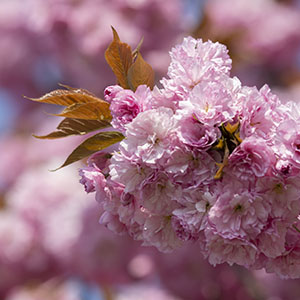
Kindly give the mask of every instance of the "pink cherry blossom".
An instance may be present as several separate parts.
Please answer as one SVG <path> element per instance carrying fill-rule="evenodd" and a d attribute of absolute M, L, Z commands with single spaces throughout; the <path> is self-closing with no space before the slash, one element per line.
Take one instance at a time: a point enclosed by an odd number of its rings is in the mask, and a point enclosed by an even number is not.
<path fill-rule="evenodd" d="M 192 114 L 200 122 L 210 126 L 216 125 L 219 126 L 224 122 L 232 120 L 234 117 L 236 108 L 234 104 L 240 89 L 240 81 L 236 78 L 230 78 L 226 76 L 222 76 L 217 82 L 212 81 L 206 82 L 201 82 L 195 86 L 193 90 L 189 94 L 187 99 L 180 102 L 178 106 L 182 109 L 177 113 L 182 114 Z"/>
<path fill-rule="evenodd" d="M 244 140 L 232 153 L 229 157 L 228 162 L 228 167 L 233 174 L 239 178 L 244 180 L 251 179 L 252 173 L 257 177 L 261 177 L 267 175 L 270 170 L 274 167 L 275 159 L 275 155 L 270 147 L 266 143 L 263 139 L 255 138 L 256 137 L 251 137 Z"/>
<path fill-rule="evenodd" d="M 189 37 L 172 49 L 168 78 L 162 80 L 163 88 L 155 87 L 152 91 L 142 84 L 135 92 L 114 86 L 106 89 L 106 97 L 109 102 L 113 118 L 112 125 L 124 134 L 124 138 L 106 160 L 99 153 L 99 160 L 90 161 L 88 166 L 80 171 L 87 192 L 95 191 L 97 200 L 102 207 L 100 222 L 113 231 L 119 233 L 128 233 L 131 237 L 147 246 L 153 246 L 163 252 L 171 252 L 190 242 L 194 242 L 211 265 L 226 263 L 242 265 L 248 268 L 265 269 L 269 272 L 274 272 L 283 277 L 300 277 L 297 268 L 300 260 L 298 250 L 299 237 L 298 220 L 300 213 L 300 136 L 300 108 L 288 101 L 284 105 L 266 84 L 261 88 L 243 86 L 238 78 L 229 76 L 231 61 L 224 46 L 217 43 L 205 42 Z"/>
<path fill-rule="evenodd" d="M 204 42 L 200 39 L 196 40 L 190 37 L 183 39 L 183 43 L 174 47 L 170 52 L 171 62 L 168 71 L 169 80 L 165 79 L 162 82 L 165 87 L 178 90 L 180 94 L 184 94 L 191 90 L 194 86 L 203 81 L 212 81 L 222 74 L 229 74 L 231 67 L 231 60 L 228 55 L 226 47 L 218 43 L 213 43 L 210 41 Z"/>
<path fill-rule="evenodd" d="M 141 85 L 137 89 L 134 94 L 131 90 L 121 90 L 116 92 L 114 96 L 112 91 L 109 97 L 108 97 L 111 103 L 110 108 L 113 117 L 112 124 L 114 128 L 118 129 L 123 132 L 126 130 L 125 125 L 132 122 L 132 121 L 140 112 L 144 111 L 147 102 L 150 102 L 151 98 L 150 89 L 145 86 Z M 108 91 L 106 88 L 105 92 L 107 93 Z"/>
<path fill-rule="evenodd" d="M 281 139 L 282 143 L 285 148 L 283 154 L 283 159 L 286 159 L 292 163 L 292 165 L 298 168 L 300 167 L 300 136 L 299 131 L 300 125 L 299 120 L 297 123 L 295 120 L 289 119 L 284 121 L 278 126 L 277 131 L 277 139 Z"/>
<path fill-rule="evenodd" d="M 297 227 L 299 223 L 294 224 L 295 227 L 291 226 L 287 232 L 286 236 L 285 247 L 285 251 L 279 256 L 275 258 L 271 259 L 267 262 L 266 269 L 267 272 L 273 272 L 283 278 L 299 278 L 300 274 L 299 275 L 300 270 L 299 265 L 300 267 L 299 258 L 300 253 L 299 236 L 299 231 L 298 227 Z"/>
<path fill-rule="evenodd" d="M 208 258 L 209 263 L 214 265 L 226 262 L 231 265 L 235 263 L 236 264 L 246 266 L 251 266 L 255 261 L 257 253 L 257 249 L 255 245 L 251 242 L 242 239 L 231 237 L 233 238 L 225 238 L 218 234 L 211 228 L 210 228 L 205 231 L 207 248 L 204 255 Z"/>
<path fill-rule="evenodd" d="M 180 121 L 179 130 L 179 135 L 180 139 L 184 144 L 203 150 L 209 149 L 215 143 L 217 139 L 221 137 L 221 133 L 219 129 L 215 127 L 211 127 L 203 124 L 197 120 L 195 116 L 191 116 L 184 119 L 183 117 Z"/>
<path fill-rule="evenodd" d="M 132 159 L 140 160 L 147 164 L 152 165 L 170 155 L 170 147 L 172 143 L 173 137 L 175 138 L 176 119 L 174 118 L 174 114 L 172 110 L 168 108 L 161 107 L 161 108 L 151 110 L 140 113 L 131 123 L 127 125 L 126 138 L 120 145 L 120 150 Z M 136 149 L 135 152 L 131 150 Z"/>

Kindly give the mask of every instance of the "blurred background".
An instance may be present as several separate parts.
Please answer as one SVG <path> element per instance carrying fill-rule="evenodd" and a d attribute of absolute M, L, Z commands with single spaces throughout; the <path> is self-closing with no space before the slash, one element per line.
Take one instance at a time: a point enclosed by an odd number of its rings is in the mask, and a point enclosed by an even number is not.
<path fill-rule="evenodd" d="M 97 223 L 101 212 L 92 196 L 86 195 L 79 181 L 78 170 L 82 164 L 67 167 L 54 173 L 47 171 L 60 165 L 73 148 L 80 142 L 80 138 L 69 138 L 53 141 L 34 139 L 31 134 L 45 134 L 54 129 L 58 121 L 43 112 L 57 109 L 25 100 L 22 96 L 37 97 L 58 87 L 58 83 L 88 89 L 102 99 L 104 87 L 115 83 L 114 76 L 104 60 L 104 52 L 112 38 L 111 25 L 115 27 L 123 41 L 135 47 L 143 36 L 144 40 L 141 50 L 144 57 L 154 68 L 158 86 L 160 77 L 166 76 L 169 60 L 168 51 L 185 36 L 190 35 L 227 44 L 233 63 L 232 75 L 237 75 L 244 85 L 255 85 L 259 88 L 267 82 L 283 102 L 300 100 L 300 0 L 294 0 L 110 0 L 0 0 L 0 242 L 0 300 L 135 300 L 139 299 L 174 300 L 214 300 L 218 299 L 255 300 L 288 300 L 300 299 L 300 280 L 282 280 L 263 271 L 248 271 L 242 268 L 223 265 L 214 268 L 203 261 L 198 249 L 192 244 L 172 254 L 162 254 L 152 248 L 143 247 L 124 236 L 116 236 Z"/>

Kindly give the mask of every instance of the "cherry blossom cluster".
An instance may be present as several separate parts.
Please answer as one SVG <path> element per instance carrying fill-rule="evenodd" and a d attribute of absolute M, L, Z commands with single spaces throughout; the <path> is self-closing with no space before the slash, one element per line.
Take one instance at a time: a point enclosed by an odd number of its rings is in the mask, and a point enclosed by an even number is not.
<path fill-rule="evenodd" d="M 104 211 L 99 221 L 113 231 L 119 233 L 127 233 L 144 244 L 154 246 L 164 252 L 170 252 L 191 240 L 199 246 L 199 250 L 212 266 L 226 262 L 256 269 L 262 268 L 286 278 L 300 278 L 300 160 L 300 108 L 290 101 L 283 104 L 267 85 L 260 88 L 243 86 L 237 77 L 230 77 L 231 61 L 225 45 L 188 37 L 170 51 L 171 62 L 168 71 L 168 77 L 161 80 L 162 88 L 155 87 L 152 91 L 144 85 L 139 86 L 135 92 L 111 85 L 105 89 L 105 99 L 111 103 L 110 108 L 113 117 L 112 126 L 123 133 L 126 138 L 111 152 L 99 152 L 90 157 L 87 167 L 80 170 L 81 180 L 87 192 L 96 192 L 96 199 Z"/>

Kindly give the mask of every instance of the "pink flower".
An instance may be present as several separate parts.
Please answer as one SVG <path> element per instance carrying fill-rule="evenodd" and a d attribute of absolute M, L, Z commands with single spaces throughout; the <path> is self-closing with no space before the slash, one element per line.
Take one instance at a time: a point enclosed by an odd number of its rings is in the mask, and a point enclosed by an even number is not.
<path fill-rule="evenodd" d="M 144 245 L 151 245 L 157 247 L 160 251 L 165 252 L 170 252 L 177 248 L 181 246 L 182 243 L 177 236 L 172 226 L 170 217 L 151 216 L 146 219 L 143 230 L 143 235 Z"/>
<path fill-rule="evenodd" d="M 127 233 L 127 229 L 124 223 L 122 223 L 119 219 L 118 215 L 110 213 L 111 212 L 105 211 L 101 216 L 99 220 L 99 222 L 100 224 L 105 226 L 108 229 L 117 234 L 123 234 Z"/>
<path fill-rule="evenodd" d="M 178 107 L 178 102 L 181 101 L 181 98 L 173 92 L 169 90 L 164 89 L 160 89 L 156 86 L 155 86 L 152 92 L 152 97 L 151 102 L 148 102 L 146 106 L 147 109 L 156 109 L 160 107 L 166 107 L 172 109 L 174 112 Z"/>
<path fill-rule="evenodd" d="M 140 103 L 138 103 L 138 100 L 134 97 L 134 93 L 130 90 L 123 90 L 119 92 L 118 92 L 114 99 L 112 101 L 110 108 L 112 115 L 113 119 L 111 123 L 112 123 L 113 127 L 123 132 L 125 132 L 125 125 L 131 122 L 138 114 L 142 109 Z"/>
<path fill-rule="evenodd" d="M 266 143 L 263 139 L 255 138 L 256 137 L 251 137 L 242 141 L 242 143 L 233 151 L 229 157 L 228 162 L 228 167 L 231 173 L 243 180 L 247 180 L 248 179 L 252 180 L 254 175 L 257 177 L 261 177 L 267 175 L 275 163 L 275 156 L 272 150 Z"/>
<path fill-rule="evenodd" d="M 215 127 L 211 127 L 203 124 L 199 121 L 193 116 L 189 116 L 191 117 L 184 118 L 180 120 L 179 130 L 179 137 L 181 141 L 185 144 L 189 146 L 194 147 L 200 150 L 207 150 L 214 144 L 217 139 L 221 137 L 221 133 L 219 129 Z"/>
<path fill-rule="evenodd" d="M 274 103 L 267 98 L 263 93 L 263 95 L 254 87 L 242 87 L 239 102 L 237 102 L 240 112 L 240 125 L 241 123 L 240 134 L 241 138 L 244 139 L 254 134 L 261 137 L 265 139 L 270 139 L 273 132 L 273 128 L 276 128 L 276 119 L 273 115 L 273 111 L 275 107 Z"/>
<path fill-rule="evenodd" d="M 161 172 L 155 173 L 144 182 L 140 190 L 139 196 L 141 205 L 145 208 L 152 214 L 171 215 L 173 210 L 180 205 L 174 201 L 181 198 L 181 187 L 173 184 L 169 179 L 165 173 Z"/>
<path fill-rule="evenodd" d="M 270 215 L 272 218 L 281 220 L 290 224 L 296 221 L 297 217 L 300 213 L 299 190 L 299 177 L 285 179 L 262 177 L 257 182 L 256 191 L 262 196 L 269 202 L 271 206 L 271 210 Z"/>
<path fill-rule="evenodd" d="M 217 171 L 217 166 L 215 161 L 208 153 L 204 152 L 197 151 L 189 153 L 187 150 L 183 151 L 176 148 L 176 151 L 172 152 L 172 156 L 167 160 L 166 167 L 167 167 L 166 172 L 168 172 L 172 182 L 179 184 L 184 188 L 200 187 L 207 186 L 213 186 L 215 182 L 214 177 Z M 178 172 L 174 172 L 177 168 Z"/>
<path fill-rule="evenodd" d="M 282 221 L 284 220 L 276 219 L 273 220 L 268 222 L 268 224 L 261 234 L 258 237 L 258 249 L 265 255 L 270 258 L 274 258 L 281 255 L 285 250 L 285 241 L 287 229 L 287 224 L 286 224 Z"/>
<path fill-rule="evenodd" d="M 205 255 L 208 259 L 209 263 L 215 266 L 215 265 L 220 264 L 226 262 L 231 265 L 235 263 L 236 264 L 244 266 L 251 266 L 255 262 L 257 254 L 257 249 L 254 244 L 243 239 L 235 238 L 224 238 L 216 233 L 212 228 L 208 228 L 205 232 L 207 246 L 206 247 Z"/>
<path fill-rule="evenodd" d="M 275 170 L 274 171 L 281 177 L 287 178 L 291 176 L 295 176 L 300 173 L 299 172 L 300 170 L 296 167 L 288 160 L 286 160 L 279 158 L 275 166 Z"/>
<path fill-rule="evenodd" d="M 236 108 L 234 104 L 239 93 L 241 82 L 236 78 L 230 78 L 224 75 L 216 82 L 212 81 L 206 82 L 201 82 L 195 86 L 193 90 L 189 93 L 185 99 L 179 103 L 180 110 L 178 112 L 179 116 L 188 114 L 191 115 L 200 122 L 206 125 L 213 126 L 219 126 L 223 123 L 230 121 L 234 118 L 236 112 Z"/>
<path fill-rule="evenodd" d="M 96 201 L 102 206 L 104 210 L 114 214 L 116 214 L 118 208 L 120 204 L 120 202 L 121 196 L 124 190 L 124 185 L 117 182 L 113 181 L 108 177 L 106 181 L 104 178 L 100 185 L 99 183 L 96 187 Z"/>
<path fill-rule="evenodd" d="M 279 150 L 281 150 L 281 158 L 286 159 L 291 162 L 294 167 L 300 168 L 300 136 L 299 132 L 300 128 L 300 123 L 292 119 L 289 119 L 284 121 L 278 126 L 277 131 L 277 139 L 283 144 L 284 148 L 283 147 Z"/>
<path fill-rule="evenodd" d="M 272 259 L 269 259 L 266 265 L 266 271 L 269 272 L 275 273 L 282 278 L 289 278 L 294 279 L 300 277 L 300 262 L 299 258 L 300 254 L 299 229 L 297 226 L 299 226 L 299 222 L 294 224 L 295 228 L 291 226 L 288 230 L 286 235 L 285 246 L 285 250 L 283 254 Z"/>
<path fill-rule="evenodd" d="M 176 88 L 180 93 L 186 93 L 199 83 L 205 81 L 214 81 L 219 76 L 223 74 L 229 74 L 231 67 L 231 60 L 228 55 L 226 47 L 218 43 L 213 43 L 210 41 L 204 42 L 200 39 L 196 40 L 190 37 L 188 37 L 183 40 L 182 44 L 178 45 L 170 51 L 171 61 L 168 71 L 169 80 L 165 79 L 162 82 L 164 86 L 172 89 Z"/>
<path fill-rule="evenodd" d="M 196 240 L 200 238 L 201 233 L 207 225 L 209 211 L 215 202 L 215 198 L 208 192 L 204 193 L 199 189 L 190 190 L 185 192 L 189 195 L 185 197 L 191 196 L 188 203 L 186 203 L 186 207 L 173 210 L 172 224 L 177 236 L 184 241 L 192 240 Z"/>
<path fill-rule="evenodd" d="M 270 210 L 269 206 L 262 197 L 250 194 L 249 192 L 243 191 L 231 191 L 226 190 L 221 194 L 219 196 L 216 202 L 209 212 L 209 219 L 210 225 L 214 227 L 216 232 L 223 237 L 230 239 L 237 238 L 250 241 L 250 240 L 255 238 L 264 228 L 267 223 L 268 218 L 268 214 Z"/>
<path fill-rule="evenodd" d="M 105 183 L 105 177 L 104 172 L 108 171 L 106 169 L 110 155 L 110 154 L 103 152 L 98 152 L 89 157 L 88 162 L 88 166 L 79 170 L 79 175 L 81 176 L 80 183 L 83 184 L 87 193 L 93 192 L 100 186 L 104 187 Z"/>
<path fill-rule="evenodd" d="M 121 152 L 123 153 L 131 159 L 139 160 L 149 165 L 155 165 L 164 158 L 169 156 L 172 149 L 173 144 L 176 143 L 175 136 L 176 121 L 174 118 L 172 109 L 161 107 L 160 108 L 142 112 L 129 124 L 127 125 L 126 138 L 121 142 L 120 147 Z"/>
<path fill-rule="evenodd" d="M 114 86 L 109 86 L 105 88 L 104 93 L 104 97 L 107 102 L 111 103 L 119 92 L 123 90 L 123 88 L 121 86 L 117 85 L 112 85 Z"/>
<path fill-rule="evenodd" d="M 111 160 L 110 169 L 110 175 L 112 180 L 120 183 L 125 186 L 124 192 L 128 193 L 139 190 L 141 185 L 145 179 L 153 173 L 153 170 L 144 164 L 131 160 L 125 156 L 120 153 L 114 153 L 114 154 Z"/>

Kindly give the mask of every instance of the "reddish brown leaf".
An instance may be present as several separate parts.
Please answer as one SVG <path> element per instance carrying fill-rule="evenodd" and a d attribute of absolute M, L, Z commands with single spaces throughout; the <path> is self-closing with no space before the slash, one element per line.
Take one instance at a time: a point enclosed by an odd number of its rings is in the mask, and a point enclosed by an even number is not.
<path fill-rule="evenodd" d="M 154 85 L 154 72 L 152 68 L 142 57 L 140 53 L 138 53 L 135 61 L 131 66 L 128 71 L 128 81 L 130 88 L 134 91 L 136 90 L 139 85 L 143 85 L 144 84 L 153 89 Z"/>
<path fill-rule="evenodd" d="M 66 160 L 57 170 L 68 165 L 80 160 L 96 152 L 104 149 L 116 143 L 121 141 L 124 137 L 120 132 L 113 131 L 111 132 L 101 132 L 89 138 L 82 143 L 70 154 Z"/>
<path fill-rule="evenodd" d="M 87 94 L 96 98 L 97 98 L 97 96 L 91 92 L 85 89 L 79 88 L 74 88 L 64 84 L 58 83 L 58 85 L 67 89 L 71 91 L 73 91 L 79 93 Z"/>
<path fill-rule="evenodd" d="M 98 101 L 87 103 L 82 104 L 76 103 L 71 105 L 64 109 L 61 113 L 57 114 L 53 114 L 56 116 L 60 116 L 63 117 L 81 119 L 90 120 L 106 120 L 110 121 L 112 119 L 111 114 L 109 108 L 109 103 L 99 99 Z"/>
<path fill-rule="evenodd" d="M 128 44 L 121 42 L 116 30 L 112 26 L 113 34 L 113 40 L 107 49 L 105 53 L 105 58 L 115 75 L 117 79 L 120 86 L 126 89 L 129 88 L 127 77 L 128 70 L 132 64 L 133 58 L 131 48 Z"/>
<path fill-rule="evenodd" d="M 67 106 L 71 105 L 75 103 L 81 103 L 79 104 L 86 103 L 99 101 L 103 101 L 92 94 L 82 89 L 75 89 L 69 90 L 71 89 L 65 90 L 59 89 L 50 92 L 39 98 L 32 98 L 24 97 L 30 100 L 35 101 L 42 103 L 56 104 L 58 105 Z"/>
<path fill-rule="evenodd" d="M 110 126 L 110 123 L 108 121 L 94 120 L 84 120 L 65 118 L 57 127 L 57 129 L 53 132 L 47 135 L 42 136 L 38 136 L 34 135 L 34 137 L 42 139 L 54 139 L 61 138 L 73 135 L 83 135 L 89 132 L 105 128 Z"/>
<path fill-rule="evenodd" d="M 143 43 L 144 39 L 145 38 L 142 38 L 137 46 L 133 51 L 132 53 L 133 59 L 136 59 L 136 57 L 140 51 L 140 49 Z"/>

